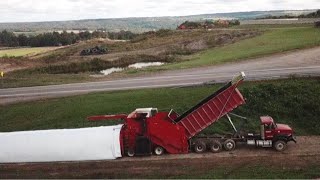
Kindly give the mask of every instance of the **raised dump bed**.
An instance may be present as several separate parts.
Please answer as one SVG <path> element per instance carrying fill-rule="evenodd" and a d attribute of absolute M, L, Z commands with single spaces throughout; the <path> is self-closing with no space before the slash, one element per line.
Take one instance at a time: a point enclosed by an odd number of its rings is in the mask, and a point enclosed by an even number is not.
<path fill-rule="evenodd" d="M 196 105 L 174 120 L 177 124 L 182 126 L 185 128 L 187 137 L 189 139 L 196 135 L 229 112 L 241 105 L 245 103 L 245 101 L 243 97 L 237 88 L 238 85 L 244 80 L 245 74 L 241 73 L 240 75 L 233 78 L 232 81 L 227 84 L 211 95 L 206 98 Z"/>

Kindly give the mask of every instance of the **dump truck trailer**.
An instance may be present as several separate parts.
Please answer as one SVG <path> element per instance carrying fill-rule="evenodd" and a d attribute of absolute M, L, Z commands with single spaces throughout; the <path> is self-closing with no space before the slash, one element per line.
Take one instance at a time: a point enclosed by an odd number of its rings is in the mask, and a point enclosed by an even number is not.
<path fill-rule="evenodd" d="M 229 115 L 232 115 L 231 111 L 245 103 L 245 99 L 237 88 L 243 81 L 245 77 L 245 73 L 241 73 L 228 83 L 192 107 L 184 113 L 180 115 L 173 110 L 166 112 L 159 112 L 157 108 L 138 108 L 128 115 L 124 114 L 112 115 L 102 115 L 87 117 L 90 121 L 113 120 L 123 119 L 122 123 L 115 126 L 109 126 L 88 128 L 72 129 L 29 131 L 0 133 L 0 163 L 17 162 L 39 162 L 62 161 L 95 160 L 115 159 L 124 156 L 149 155 L 153 154 L 157 155 L 161 155 L 166 152 L 172 154 L 183 154 L 191 152 L 202 153 L 208 150 L 215 153 L 224 150 L 230 151 L 236 148 L 238 143 L 244 143 L 250 145 L 261 147 L 272 147 L 278 151 L 283 151 L 286 147 L 288 142 L 292 141 L 296 142 L 293 134 L 293 130 L 288 125 L 275 123 L 272 117 L 268 116 L 264 116 L 260 117 L 260 133 L 247 133 L 245 134 L 238 132 Z M 215 136 L 200 136 L 201 132 L 219 120 L 226 116 L 234 130 L 234 134 L 230 134 Z"/>
<path fill-rule="evenodd" d="M 120 135 L 121 153 L 128 156 L 143 155 L 150 155 L 152 154 L 161 155 L 165 152 L 172 154 L 179 154 L 186 153 L 193 151 L 197 153 L 201 153 L 207 150 L 214 152 L 218 152 L 224 149 L 228 151 L 235 149 L 237 143 L 244 143 L 251 145 L 265 147 L 272 147 L 279 151 L 283 151 L 290 140 L 296 142 L 293 134 L 293 130 L 287 125 L 275 123 L 272 117 L 266 116 L 261 117 L 261 129 L 259 134 L 252 133 L 244 134 L 238 133 L 228 113 L 229 113 L 239 106 L 245 103 L 245 99 L 237 88 L 244 81 L 245 75 L 242 71 L 241 73 L 224 86 L 204 99 L 181 115 L 172 110 L 169 112 L 158 112 L 158 108 L 141 108 L 137 109 L 128 115 L 123 114 L 117 115 L 102 115 L 88 117 L 89 121 L 94 121 L 118 119 L 123 119 L 124 123 Z M 234 135 L 208 136 L 196 136 L 224 116 L 226 116 L 235 131 Z"/>

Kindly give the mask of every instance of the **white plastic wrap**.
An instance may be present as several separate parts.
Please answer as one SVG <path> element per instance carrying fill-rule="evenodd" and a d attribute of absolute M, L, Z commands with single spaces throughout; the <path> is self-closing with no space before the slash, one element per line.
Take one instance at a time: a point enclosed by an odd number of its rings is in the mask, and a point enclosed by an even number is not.
<path fill-rule="evenodd" d="M 50 130 L 32 131 L 27 131 L 4 133 L 0 133 L 0 163 L 29 162 L 41 162 L 64 161 L 100 160 L 115 159 L 121 157 L 120 136 L 120 132 L 122 125 L 117 125 L 115 126 L 110 126 L 89 128 L 73 129 Z"/>

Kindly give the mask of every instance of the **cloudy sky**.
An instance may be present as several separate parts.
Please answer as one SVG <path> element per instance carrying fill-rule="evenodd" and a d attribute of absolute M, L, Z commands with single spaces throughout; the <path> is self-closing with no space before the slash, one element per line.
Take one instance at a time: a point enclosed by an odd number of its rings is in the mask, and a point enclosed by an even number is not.
<path fill-rule="evenodd" d="M 48 1 L 42 0 L 0 0 L 0 22 L 17 22 L 40 21 L 72 20 L 83 19 L 109 18 L 132 17 L 170 16 L 175 16 L 199 14 L 214 13 L 248 11 L 273 10 L 290 10 L 313 9 L 320 8 L 320 0 L 52 0 Z"/>

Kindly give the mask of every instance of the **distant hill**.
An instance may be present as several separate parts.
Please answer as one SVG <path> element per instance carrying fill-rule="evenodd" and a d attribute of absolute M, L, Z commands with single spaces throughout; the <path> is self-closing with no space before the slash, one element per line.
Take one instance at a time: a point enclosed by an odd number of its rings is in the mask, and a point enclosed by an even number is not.
<path fill-rule="evenodd" d="M 108 31 L 112 31 L 129 30 L 135 32 L 141 32 L 160 29 L 162 28 L 171 29 L 175 29 L 177 26 L 185 21 L 201 21 L 207 19 L 237 19 L 241 20 L 252 19 L 260 18 L 270 16 L 298 15 L 310 13 L 317 10 L 293 10 L 287 11 L 259 11 L 245 12 L 225 13 L 207 14 L 197 15 L 183 16 L 161 17 L 121 18 L 103 19 L 78 20 L 70 21 L 42 22 L 14 23 L 0 23 L 0 30 L 19 31 L 27 32 L 28 31 L 32 31 L 75 30 L 93 30 L 102 29 Z"/>

